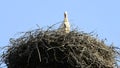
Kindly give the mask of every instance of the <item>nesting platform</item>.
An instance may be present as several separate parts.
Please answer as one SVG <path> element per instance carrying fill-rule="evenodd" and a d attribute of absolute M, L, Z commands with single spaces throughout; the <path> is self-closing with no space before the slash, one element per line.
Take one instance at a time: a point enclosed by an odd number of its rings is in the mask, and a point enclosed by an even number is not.
<path fill-rule="evenodd" d="M 23 33 L 25 34 L 16 39 L 11 39 L 10 42 L 9 46 L 7 50 L 3 55 L 3 60 L 7 66 L 9 68 L 114 68 L 113 65 L 115 61 L 114 58 L 114 54 L 113 49 L 108 46 L 102 41 L 99 40 L 91 34 L 87 33 L 85 33 L 82 31 L 76 31 L 74 30 L 67 34 L 58 33 L 57 31 L 53 30 L 47 30 L 38 29 L 30 31 Z"/>

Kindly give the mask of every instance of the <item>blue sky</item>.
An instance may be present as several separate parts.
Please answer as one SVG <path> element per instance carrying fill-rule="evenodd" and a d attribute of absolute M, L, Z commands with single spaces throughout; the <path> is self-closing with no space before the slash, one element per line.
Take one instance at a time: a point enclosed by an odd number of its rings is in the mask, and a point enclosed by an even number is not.
<path fill-rule="evenodd" d="M 9 38 L 14 37 L 16 33 L 24 31 L 26 31 L 37 28 L 36 24 L 37 24 L 41 27 L 44 27 L 49 26 L 55 23 L 59 22 L 63 20 L 63 15 L 64 11 L 67 11 L 69 15 L 69 17 L 70 23 L 76 27 L 79 27 L 79 29 L 84 31 L 87 32 L 95 31 L 99 36 L 100 40 L 101 39 L 107 38 L 106 44 L 110 44 L 113 42 L 115 46 L 119 46 L 120 44 L 120 29 L 120 0 L 0 0 L 0 32 L 0 46 L 4 46 L 8 44 L 9 44 Z"/>
<path fill-rule="evenodd" d="M 37 28 L 36 24 L 37 24 L 41 27 L 44 27 L 49 26 L 55 23 L 59 22 L 63 20 L 63 15 L 64 11 L 68 11 L 70 23 L 76 27 L 79 27 L 79 29 L 84 31 L 87 32 L 95 31 L 99 36 L 100 40 L 101 39 L 107 38 L 106 44 L 110 44 L 113 42 L 115 46 L 119 46 L 120 44 L 120 29 L 119 31 L 120 25 L 120 0 L 58 0 L 60 1 L 56 0 L 0 0 L 0 32 L 0 38 L 1 38 L 0 42 L 0 46 L 4 46 L 8 44 L 9 40 L 9 38 L 14 37 L 15 34 L 19 32 L 26 31 Z"/>
<path fill-rule="evenodd" d="M 9 40 L 9 38 L 14 37 L 15 34 L 22 31 L 26 31 L 28 30 L 35 29 L 37 24 L 41 27 L 45 27 L 61 21 L 63 20 L 63 15 L 64 11 L 68 11 L 70 23 L 76 27 L 76 26 L 80 28 L 79 29 L 86 31 L 84 32 L 89 32 L 94 31 L 98 34 L 100 39 L 108 38 L 107 39 L 106 43 L 109 44 L 110 44 L 113 42 L 115 46 L 119 46 L 120 44 L 120 29 L 119 31 L 120 25 L 120 0 L 0 0 L 0 32 L 1 30 L 0 36 L 1 40 L 0 41 L 0 46 L 4 46 L 8 44 Z"/>

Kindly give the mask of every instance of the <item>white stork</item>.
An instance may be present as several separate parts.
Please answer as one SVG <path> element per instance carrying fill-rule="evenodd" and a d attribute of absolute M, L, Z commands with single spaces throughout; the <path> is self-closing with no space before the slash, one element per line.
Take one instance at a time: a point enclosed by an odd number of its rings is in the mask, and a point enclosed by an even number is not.
<path fill-rule="evenodd" d="M 64 12 L 64 20 L 59 29 L 59 31 L 65 33 L 69 33 L 70 31 L 70 24 L 69 24 L 67 12 Z"/>

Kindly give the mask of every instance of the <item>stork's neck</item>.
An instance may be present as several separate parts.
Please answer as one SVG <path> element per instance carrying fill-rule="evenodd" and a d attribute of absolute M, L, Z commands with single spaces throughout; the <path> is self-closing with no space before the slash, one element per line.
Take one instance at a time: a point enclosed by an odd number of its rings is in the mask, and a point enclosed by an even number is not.
<path fill-rule="evenodd" d="M 68 22 L 68 16 L 67 12 L 64 12 L 64 22 Z"/>

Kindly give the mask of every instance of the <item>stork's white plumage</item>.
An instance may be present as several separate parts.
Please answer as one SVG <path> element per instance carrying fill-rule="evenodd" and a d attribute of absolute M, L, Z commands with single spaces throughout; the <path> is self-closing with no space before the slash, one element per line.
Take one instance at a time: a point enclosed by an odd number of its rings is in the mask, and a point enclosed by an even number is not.
<path fill-rule="evenodd" d="M 67 12 L 64 12 L 64 20 L 62 24 L 59 29 L 61 32 L 68 33 L 70 32 L 70 24 L 69 24 Z"/>

